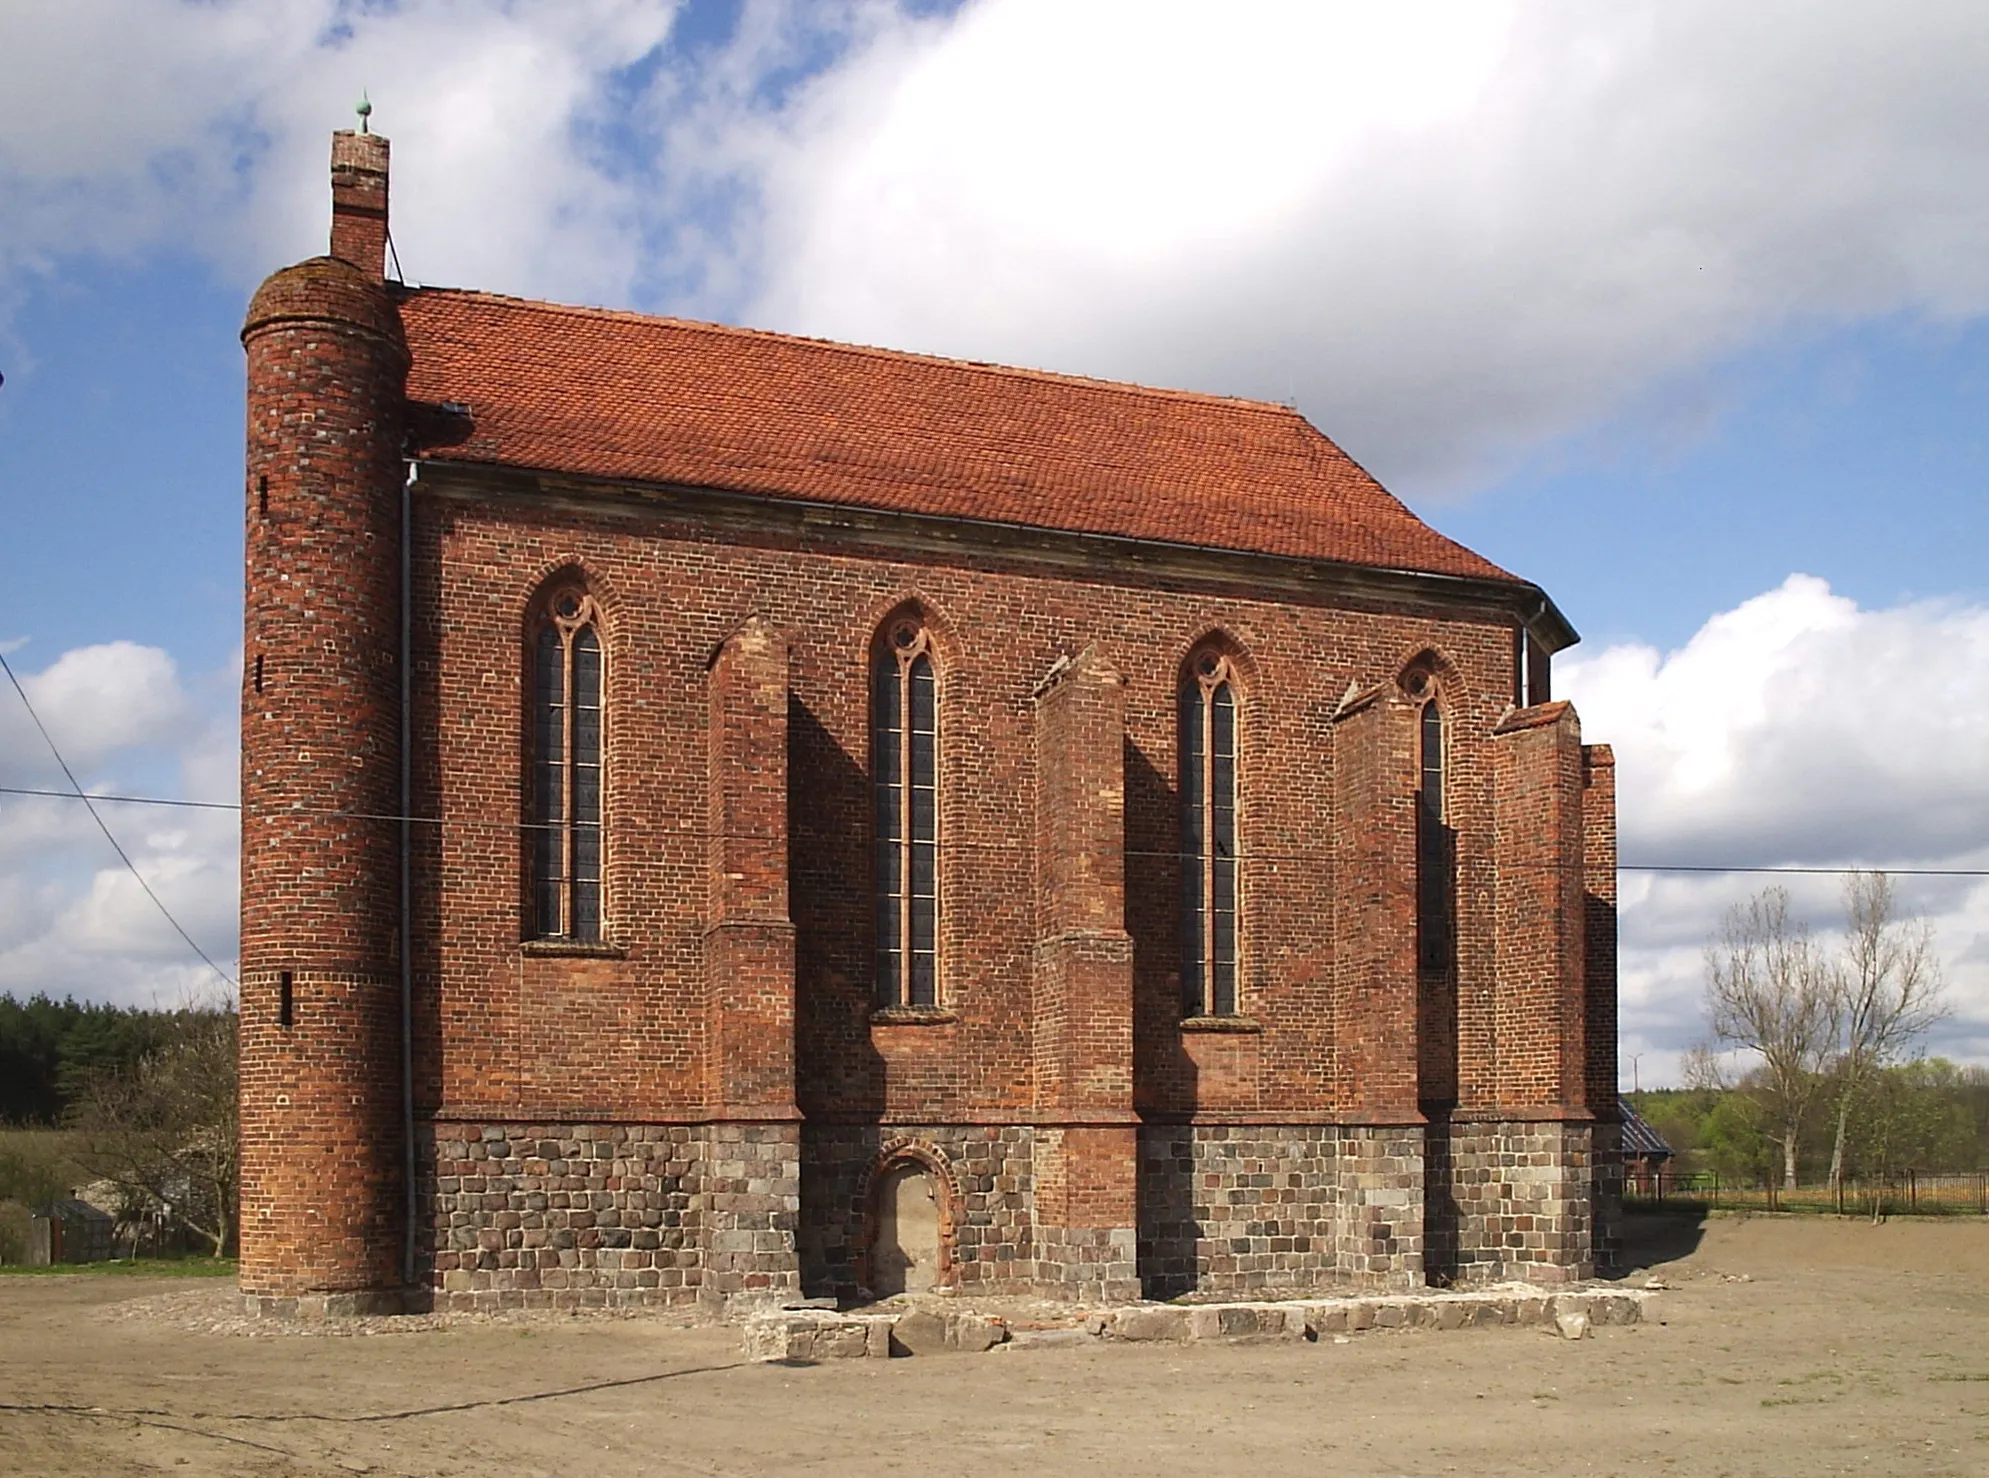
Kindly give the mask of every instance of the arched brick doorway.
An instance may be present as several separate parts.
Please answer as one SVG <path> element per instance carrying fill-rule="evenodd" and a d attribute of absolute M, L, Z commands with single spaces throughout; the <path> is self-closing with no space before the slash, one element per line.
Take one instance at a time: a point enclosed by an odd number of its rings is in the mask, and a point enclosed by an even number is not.
<path fill-rule="evenodd" d="M 859 1282 L 877 1298 L 918 1293 L 954 1284 L 953 1242 L 958 1198 L 950 1166 L 935 1148 L 908 1140 L 885 1145 L 871 1169 L 863 1197 L 865 1232 Z"/>

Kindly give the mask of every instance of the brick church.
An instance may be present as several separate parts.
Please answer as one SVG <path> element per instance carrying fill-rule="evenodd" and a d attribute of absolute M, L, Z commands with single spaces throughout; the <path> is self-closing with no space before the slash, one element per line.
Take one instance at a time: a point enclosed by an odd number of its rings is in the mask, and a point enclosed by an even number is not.
<path fill-rule="evenodd" d="M 333 138 L 331 251 L 271 275 L 248 308 L 242 927 L 242 1291 L 265 1311 L 654 1303 L 955 1290 L 1108 1299 L 1588 1277 L 1606 1244 L 1616 1177 L 1613 761 L 1549 693 L 1550 659 L 1576 635 L 1543 591 L 1431 530 L 1292 408 L 387 280 L 388 142 L 362 130 Z"/>

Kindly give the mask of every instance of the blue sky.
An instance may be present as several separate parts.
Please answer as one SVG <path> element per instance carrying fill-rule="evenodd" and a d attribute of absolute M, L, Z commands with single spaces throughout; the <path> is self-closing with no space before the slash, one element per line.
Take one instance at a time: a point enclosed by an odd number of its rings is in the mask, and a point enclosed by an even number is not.
<path fill-rule="evenodd" d="M 1989 134 L 1989 21 L 1965 4 L 1696 5 L 1308 4 L 1218 12 L 1192 5 L 983 0 L 965 5 L 404 2 L 399 4 L 86 1 L 9 15 L 0 73 L 0 641 L 95 786 L 228 799 L 239 606 L 240 311 L 261 274 L 323 247 L 326 137 L 364 86 L 395 149 L 395 241 L 410 277 L 1294 401 L 1435 525 L 1548 588 L 1586 638 L 1562 668 L 1589 731 L 1624 755 L 1626 860 L 1974 867 L 1989 859 L 1989 784 L 1974 757 L 1988 709 L 1989 172 L 1974 141 Z M 197 986 L 201 971 L 56 803 L 0 803 L 0 988 L 161 1000 Z M 1651 1080 L 1697 1035 L 1698 950 L 1722 911 L 1762 879 L 1633 879 L 1625 919 L 1625 1040 Z M 223 820 L 111 812 L 160 889 L 221 958 L 232 952 L 232 835 Z M 1952 881 L 1907 888 L 1939 930 L 1956 1011 L 1935 1046 L 1989 1062 L 1989 889 Z M 50 774 L 15 715 L 0 713 L 0 784 L 43 784 Z M 1827 932 L 1836 906 L 1828 880 L 1798 885 L 1799 904 Z"/>
<path fill-rule="evenodd" d="M 1989 324 L 1940 326 L 1888 318 L 1737 355 L 1665 390 L 1691 407 L 1683 414 L 1658 401 L 1547 444 L 1525 469 L 1492 482 L 1459 507 L 1423 509 L 1450 534 L 1547 585 L 1592 646 L 1631 638 L 1670 647 L 1683 643 L 1710 613 L 1734 606 L 1797 570 L 1816 575 L 1863 605 L 1885 606 L 1939 595 L 1979 602 L 1989 593 L 1989 572 L 1980 556 L 1989 530 L 1989 440 L 1982 415 L 1989 406 Z"/>

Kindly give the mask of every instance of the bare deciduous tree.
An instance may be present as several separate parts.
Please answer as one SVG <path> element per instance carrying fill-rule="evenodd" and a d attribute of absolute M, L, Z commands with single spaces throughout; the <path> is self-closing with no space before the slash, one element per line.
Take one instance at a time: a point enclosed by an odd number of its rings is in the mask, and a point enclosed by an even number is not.
<path fill-rule="evenodd" d="M 133 1197 L 170 1209 L 179 1221 L 211 1242 L 215 1256 L 223 1256 L 234 1234 L 238 1186 L 237 1028 L 234 1012 L 190 1011 L 183 1014 L 168 1041 L 127 1071 L 96 1074 L 85 1081 L 71 1115 L 79 1144 L 75 1157 L 85 1169 Z"/>
<path fill-rule="evenodd" d="M 1681 1080 L 1685 1088 L 1695 1090 L 1719 1090 L 1725 1087 L 1717 1055 L 1711 1045 L 1701 1042 L 1693 1045 L 1682 1054 L 1680 1062 Z"/>
<path fill-rule="evenodd" d="M 1766 1136 L 1782 1147 L 1784 1185 L 1795 1187 L 1799 1138 L 1836 1042 L 1838 997 L 1830 973 L 1803 924 L 1789 919 L 1787 891 L 1772 886 L 1728 912 L 1720 937 L 1707 951 L 1707 1006 L 1711 1029 L 1721 1044 L 1758 1053 L 1763 1066 L 1749 1080 L 1768 1122 Z"/>
<path fill-rule="evenodd" d="M 1878 1073 L 1903 1057 L 1911 1044 L 1947 1015 L 1939 962 L 1934 953 L 1932 927 L 1923 920 L 1900 917 L 1892 878 L 1884 872 L 1854 871 L 1845 881 L 1846 941 L 1833 981 L 1841 1040 L 1837 1056 L 1838 1098 L 1829 1183 L 1842 1183 L 1848 1129 L 1854 1112 Z"/>

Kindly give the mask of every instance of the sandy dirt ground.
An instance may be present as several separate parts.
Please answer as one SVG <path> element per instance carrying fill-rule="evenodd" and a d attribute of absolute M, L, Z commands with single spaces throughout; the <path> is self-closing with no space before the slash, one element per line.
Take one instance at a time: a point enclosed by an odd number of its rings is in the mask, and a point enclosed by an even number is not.
<path fill-rule="evenodd" d="M 743 1364 L 737 1332 L 651 1317 L 485 1322 L 354 1337 L 190 1332 L 189 1313 L 220 1308 L 227 1290 L 89 1277 L 0 1278 L 0 1473 L 102 1477 L 190 1471 L 206 1475 L 577 1475 L 926 1472 L 1253 1475 L 1345 1471 L 1366 1474 L 1989 1475 L 1989 1223 L 1760 1219 L 1640 1225 L 1631 1286 L 1653 1273 L 1671 1286 L 1641 1326 L 1601 1329 L 1577 1343 L 1529 1329 L 1362 1333 L 1343 1343 L 1153 1346 L 1102 1343 L 801 1367 Z"/>

